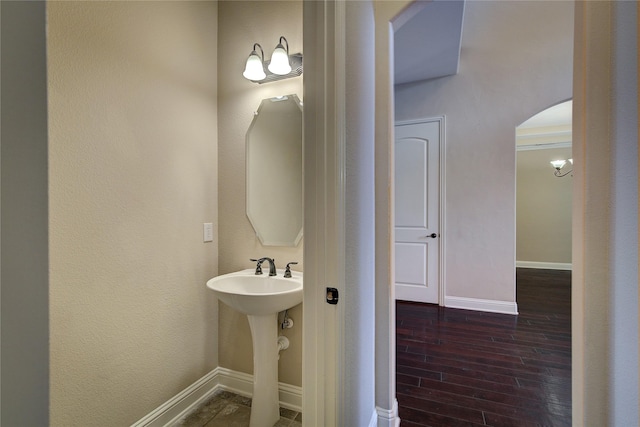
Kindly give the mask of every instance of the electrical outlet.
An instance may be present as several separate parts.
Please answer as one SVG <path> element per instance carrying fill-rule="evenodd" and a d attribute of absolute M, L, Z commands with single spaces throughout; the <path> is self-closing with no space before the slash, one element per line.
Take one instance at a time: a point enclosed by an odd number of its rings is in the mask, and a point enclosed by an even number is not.
<path fill-rule="evenodd" d="M 213 240 L 213 224 L 211 223 L 204 223 L 203 226 L 203 241 L 206 242 L 212 242 Z"/>

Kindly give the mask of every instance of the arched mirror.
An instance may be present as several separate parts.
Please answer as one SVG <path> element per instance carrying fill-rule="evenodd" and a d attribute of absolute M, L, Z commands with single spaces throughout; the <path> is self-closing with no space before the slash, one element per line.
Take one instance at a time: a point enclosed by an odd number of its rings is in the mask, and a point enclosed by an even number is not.
<path fill-rule="evenodd" d="M 302 154 L 303 148 L 302 137 L 303 127 L 302 106 L 299 98 L 294 95 L 263 99 L 246 134 L 246 157 L 247 175 L 246 179 L 247 215 L 261 243 L 270 246 L 296 246 L 302 238 L 303 218 L 303 161 Z"/>

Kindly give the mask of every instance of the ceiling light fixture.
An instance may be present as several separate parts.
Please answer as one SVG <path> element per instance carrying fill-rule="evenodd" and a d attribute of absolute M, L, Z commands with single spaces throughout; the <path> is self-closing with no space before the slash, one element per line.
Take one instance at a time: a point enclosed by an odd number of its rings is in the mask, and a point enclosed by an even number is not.
<path fill-rule="evenodd" d="M 302 65 L 302 54 L 289 54 L 289 47 L 288 42 L 284 36 L 281 36 L 277 45 L 271 57 L 271 61 L 264 62 L 264 53 L 260 44 L 255 43 L 252 51 L 247 60 L 243 76 L 249 80 L 259 84 L 295 77 L 301 75 L 303 70 Z M 257 54 L 256 47 L 260 47 L 262 58 Z"/>
<path fill-rule="evenodd" d="M 562 171 L 562 170 L 567 163 L 568 161 L 572 166 L 573 164 L 573 159 L 571 158 L 567 160 L 561 159 L 563 160 L 554 160 L 550 162 L 554 169 L 555 169 L 554 174 L 557 177 L 562 177 L 566 176 L 571 173 L 572 173 L 573 169 L 563 172 Z"/>

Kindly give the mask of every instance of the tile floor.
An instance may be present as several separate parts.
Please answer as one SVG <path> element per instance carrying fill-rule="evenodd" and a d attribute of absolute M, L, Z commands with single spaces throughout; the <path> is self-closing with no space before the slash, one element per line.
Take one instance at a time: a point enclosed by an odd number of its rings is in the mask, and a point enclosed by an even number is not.
<path fill-rule="evenodd" d="M 251 399 L 230 392 L 219 390 L 197 409 L 173 424 L 173 427 L 248 427 L 250 417 Z M 302 427 L 302 413 L 282 408 L 280 408 L 280 419 L 273 427 Z"/>

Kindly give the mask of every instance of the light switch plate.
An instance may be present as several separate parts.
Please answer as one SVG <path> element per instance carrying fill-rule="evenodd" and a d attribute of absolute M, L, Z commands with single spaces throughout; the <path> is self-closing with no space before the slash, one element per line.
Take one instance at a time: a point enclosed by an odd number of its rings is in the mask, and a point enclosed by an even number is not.
<path fill-rule="evenodd" d="M 203 241 L 206 242 L 212 242 L 213 240 L 213 224 L 211 223 L 204 223 L 203 226 Z"/>

